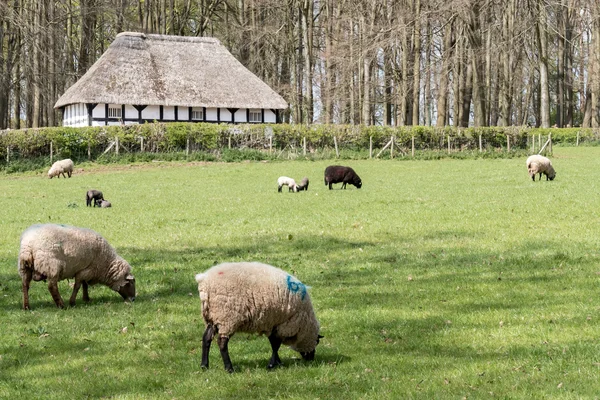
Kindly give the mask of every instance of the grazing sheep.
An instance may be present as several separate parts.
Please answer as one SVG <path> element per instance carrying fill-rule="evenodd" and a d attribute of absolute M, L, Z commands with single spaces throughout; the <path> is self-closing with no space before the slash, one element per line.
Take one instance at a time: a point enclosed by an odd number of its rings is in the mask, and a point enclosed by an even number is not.
<path fill-rule="evenodd" d="M 99 207 L 102 200 L 103 201 L 104 200 L 102 191 L 95 190 L 91 189 L 93 190 L 88 190 L 86 194 L 86 206 L 92 206 L 92 199 L 93 201 L 93 207 Z"/>
<path fill-rule="evenodd" d="M 61 174 L 66 178 L 65 173 L 67 174 L 70 179 L 74 168 L 74 165 L 71 159 L 60 160 L 55 162 L 48 171 L 48 175 L 51 180 L 56 175 L 59 179 Z"/>
<path fill-rule="evenodd" d="M 286 185 L 287 187 L 288 185 L 288 191 L 298 192 L 298 187 L 294 179 L 284 176 L 282 176 L 278 178 L 278 192 L 282 192 L 282 186 Z"/>
<path fill-rule="evenodd" d="M 308 191 L 309 181 L 307 177 L 304 177 L 301 182 L 299 186 L 298 184 L 298 191 Z"/>
<path fill-rule="evenodd" d="M 539 172 L 539 180 L 541 180 L 542 174 L 546 175 L 546 180 L 552 180 L 555 178 L 556 174 L 551 162 L 548 158 L 540 155 L 533 155 L 527 158 L 526 163 L 529 174 L 534 182 L 535 181 L 535 177 Z"/>
<path fill-rule="evenodd" d="M 110 202 L 106 200 L 102 200 L 100 204 L 100 207 L 103 208 L 108 208 L 112 207 L 111 203 Z"/>
<path fill-rule="evenodd" d="M 362 185 L 361 179 L 355 172 L 352 168 L 343 166 L 329 166 L 325 169 L 324 178 L 325 186 L 329 185 L 329 190 L 332 190 L 332 184 L 337 183 L 342 183 L 342 189 L 346 189 L 346 184 L 349 183 L 360 189 Z"/>
<path fill-rule="evenodd" d="M 281 344 L 285 344 L 302 355 L 304 360 L 313 360 L 316 346 L 322 336 L 319 335 L 319 324 L 314 313 L 306 286 L 289 274 L 273 266 L 255 262 L 240 262 L 219 264 L 196 276 L 202 309 L 202 315 L 206 325 L 206 329 L 203 335 L 201 368 L 209 368 L 209 352 L 212 339 L 216 335 L 225 369 L 229 372 L 234 372 L 228 351 L 228 341 L 235 332 L 255 333 L 268 335 L 272 350 L 272 355 L 268 365 L 270 369 L 282 364 L 278 354 Z"/>
<path fill-rule="evenodd" d="M 19 273 L 22 278 L 23 298 L 23 309 L 29 309 L 28 291 L 32 279 L 36 281 L 47 280 L 50 293 L 57 306 L 63 309 L 64 303 L 59 293 L 57 285 L 58 281 L 70 278 L 75 278 L 73 291 L 69 301 L 70 306 L 74 306 L 79 288 L 83 285 L 83 301 L 89 301 L 88 286 L 98 283 L 104 284 L 120 294 L 125 300 L 134 301 L 135 297 L 135 281 L 129 264 L 117 254 L 113 247 L 99 234 L 89 229 L 53 224 L 30 225 L 24 232 L 21 237 L 18 267 Z"/>

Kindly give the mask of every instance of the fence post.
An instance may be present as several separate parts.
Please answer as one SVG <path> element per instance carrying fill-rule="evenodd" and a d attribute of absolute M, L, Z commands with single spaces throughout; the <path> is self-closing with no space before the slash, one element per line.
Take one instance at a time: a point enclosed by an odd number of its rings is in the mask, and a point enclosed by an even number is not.
<path fill-rule="evenodd" d="M 7 151 L 6 160 L 8 164 L 10 160 L 10 148 L 11 147 L 7 146 Z"/>
<path fill-rule="evenodd" d="M 339 154 L 337 140 L 336 136 L 334 136 L 333 139 L 334 139 L 334 143 L 336 154 L 336 158 L 339 158 Z"/>
<path fill-rule="evenodd" d="M 143 154 L 144 150 L 144 139 L 142 135 L 140 138 L 140 145 L 141 151 Z"/>
<path fill-rule="evenodd" d="M 579 146 L 580 137 L 580 133 L 578 130 L 577 135 L 577 139 L 576 146 Z"/>
<path fill-rule="evenodd" d="M 231 135 L 229 135 L 228 140 L 228 149 L 231 149 Z"/>
<path fill-rule="evenodd" d="M 369 147 L 369 157 L 371 160 L 372 156 L 372 136 L 370 136 Z"/>
<path fill-rule="evenodd" d="M 549 153 L 552 154 L 553 154 L 552 149 L 552 142 L 551 133 L 548 134 L 549 148 Z"/>
<path fill-rule="evenodd" d="M 119 153 L 119 139 L 117 135 L 115 138 L 115 153 L 118 157 Z"/>
<path fill-rule="evenodd" d="M 306 137 L 303 137 L 303 156 L 306 156 Z"/>
<path fill-rule="evenodd" d="M 535 153 L 535 135 L 530 136 L 532 137 L 532 153 Z"/>
<path fill-rule="evenodd" d="M 88 161 L 91 161 L 91 146 L 89 140 L 88 141 L 87 151 L 88 157 Z"/>
<path fill-rule="evenodd" d="M 540 146 L 542 146 L 541 141 L 541 134 L 538 134 L 538 146 L 542 147 Z"/>
<path fill-rule="evenodd" d="M 413 134 L 411 141 L 412 143 L 412 156 L 414 159 L 415 153 L 415 138 Z"/>
<path fill-rule="evenodd" d="M 450 135 L 448 135 L 448 154 L 452 153 L 451 152 L 451 148 Z"/>
<path fill-rule="evenodd" d="M 271 155 L 272 151 L 272 136 L 270 136 L 269 139 L 269 152 Z"/>
<path fill-rule="evenodd" d="M 479 151 L 481 152 L 483 151 L 482 146 L 482 136 L 483 135 L 479 134 Z"/>
<path fill-rule="evenodd" d="M 190 142 L 189 136 L 188 135 L 186 142 L 186 157 L 188 157 L 189 156 Z"/>
<path fill-rule="evenodd" d="M 50 144 L 50 162 L 52 165 L 53 161 L 53 141 L 51 141 Z"/>
<path fill-rule="evenodd" d="M 510 152 L 511 148 L 510 150 L 510 135 L 507 134 L 506 138 L 507 140 L 507 152 Z"/>

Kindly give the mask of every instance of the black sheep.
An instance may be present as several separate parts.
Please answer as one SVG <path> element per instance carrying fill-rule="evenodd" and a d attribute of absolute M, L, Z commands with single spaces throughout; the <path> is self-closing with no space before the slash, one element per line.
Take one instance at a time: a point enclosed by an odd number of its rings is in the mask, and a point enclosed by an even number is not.
<path fill-rule="evenodd" d="M 349 183 L 360 189 L 362 185 L 361 179 L 355 172 L 352 168 L 343 166 L 328 166 L 325 170 L 324 177 L 324 181 L 326 186 L 328 185 L 330 190 L 332 190 L 332 184 L 337 183 L 342 183 L 342 189 L 346 189 L 346 184 Z"/>
<path fill-rule="evenodd" d="M 306 177 L 304 177 L 301 182 L 298 186 L 298 191 L 306 191 L 308 190 L 309 182 L 308 178 Z"/>
<path fill-rule="evenodd" d="M 92 206 L 92 199 L 94 202 L 93 207 L 100 207 L 100 203 L 104 200 L 102 192 L 97 190 L 88 190 L 86 194 L 86 206 Z"/>

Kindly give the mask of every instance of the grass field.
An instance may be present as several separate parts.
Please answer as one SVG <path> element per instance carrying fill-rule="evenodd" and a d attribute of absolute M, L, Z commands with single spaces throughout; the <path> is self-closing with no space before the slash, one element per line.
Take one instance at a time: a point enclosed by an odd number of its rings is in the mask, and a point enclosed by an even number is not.
<path fill-rule="evenodd" d="M 200 164 L 156 163 L 113 167 L 86 165 L 70 179 L 47 179 L 43 173 L 0 175 L 0 398 L 113 398 L 117 399 L 170 398 L 236 399 L 243 398 L 351 399 L 460 398 L 598 398 L 600 391 L 600 308 L 598 298 L 600 271 L 600 148 L 554 148 L 553 162 L 558 175 L 554 181 L 531 182 L 522 159 L 407 161 L 347 161 L 363 179 L 363 189 L 327 190 L 322 181 L 323 170 L 332 161 L 309 161 Z M 267 338 L 238 333 L 230 342 L 230 352 L 237 374 L 226 374 L 216 344 L 211 351 L 211 370 L 200 371 L 201 338 L 204 329 L 194 275 L 221 261 L 259 260 L 290 271 L 308 285 L 323 336 L 314 362 L 303 362 L 298 354 L 284 347 L 279 353 L 285 366 L 268 373 L 269 345 Z M 30 293 L 31 311 L 21 311 L 21 284 L 16 265 L 20 233 L 29 225 L 46 221 L 88 227 L 101 233 L 133 267 L 139 292 L 135 304 L 124 304 L 118 294 L 101 285 L 90 288 L 91 302 L 62 310 L 56 309 L 45 284 L 33 282 Z M 311 179 L 308 193 L 277 193 L 276 181 L 280 175 Z M 113 209 L 85 208 L 85 190 L 99 188 L 113 204 Z M 69 281 L 58 286 L 64 299 L 70 297 Z"/>

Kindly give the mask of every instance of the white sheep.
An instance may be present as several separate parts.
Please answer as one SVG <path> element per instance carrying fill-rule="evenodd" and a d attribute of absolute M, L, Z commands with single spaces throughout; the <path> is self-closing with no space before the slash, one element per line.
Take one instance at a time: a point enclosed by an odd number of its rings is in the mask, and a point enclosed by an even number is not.
<path fill-rule="evenodd" d="M 208 357 L 212 338 L 218 334 L 217 340 L 225 368 L 228 372 L 234 372 L 228 351 L 228 341 L 235 332 L 267 334 L 272 348 L 272 355 L 268 365 L 270 369 L 282 364 L 277 352 L 282 343 L 299 352 L 305 360 L 313 360 L 316 346 L 322 336 L 319 335 L 319 324 L 316 318 L 306 286 L 291 275 L 273 266 L 255 262 L 240 262 L 219 264 L 196 276 L 202 307 L 202 315 L 207 327 L 203 335 L 201 367 L 208 368 L 209 363 Z"/>
<path fill-rule="evenodd" d="M 83 301 L 89 301 L 88 286 L 98 283 L 104 284 L 120 294 L 125 300 L 134 301 L 135 297 L 135 279 L 131 273 L 131 267 L 125 260 L 118 255 L 112 246 L 99 234 L 89 229 L 53 224 L 30 225 L 24 232 L 21 237 L 18 265 L 19 274 L 22 278 L 23 298 L 23 309 L 29 309 L 29 299 L 28 295 L 30 283 L 32 279 L 36 281 L 47 280 L 50 293 L 57 306 L 63 309 L 64 303 L 59 293 L 57 285 L 58 281 L 70 278 L 75 278 L 73 292 L 70 298 L 69 305 L 74 306 L 79 287 L 83 285 Z"/>
<path fill-rule="evenodd" d="M 533 155 L 528 157 L 526 161 L 526 165 L 530 176 L 535 182 L 535 177 L 538 172 L 540 181 L 542 174 L 545 174 L 547 179 L 552 180 L 555 178 L 556 174 L 551 162 L 548 158 L 540 155 Z"/>
<path fill-rule="evenodd" d="M 111 203 L 110 202 L 106 200 L 102 200 L 100 203 L 100 207 L 103 208 L 108 208 L 112 207 Z"/>
<path fill-rule="evenodd" d="M 288 191 L 298 192 L 298 187 L 294 179 L 289 177 L 283 176 L 282 176 L 278 178 L 278 192 L 282 192 L 282 186 L 286 185 L 287 187 L 288 185 Z"/>
<path fill-rule="evenodd" d="M 59 179 L 61 174 L 66 178 L 65 173 L 67 174 L 69 178 L 71 177 L 74 167 L 73 161 L 70 159 L 65 159 L 54 162 L 48 172 L 48 176 L 51 180 L 56 175 Z"/>

